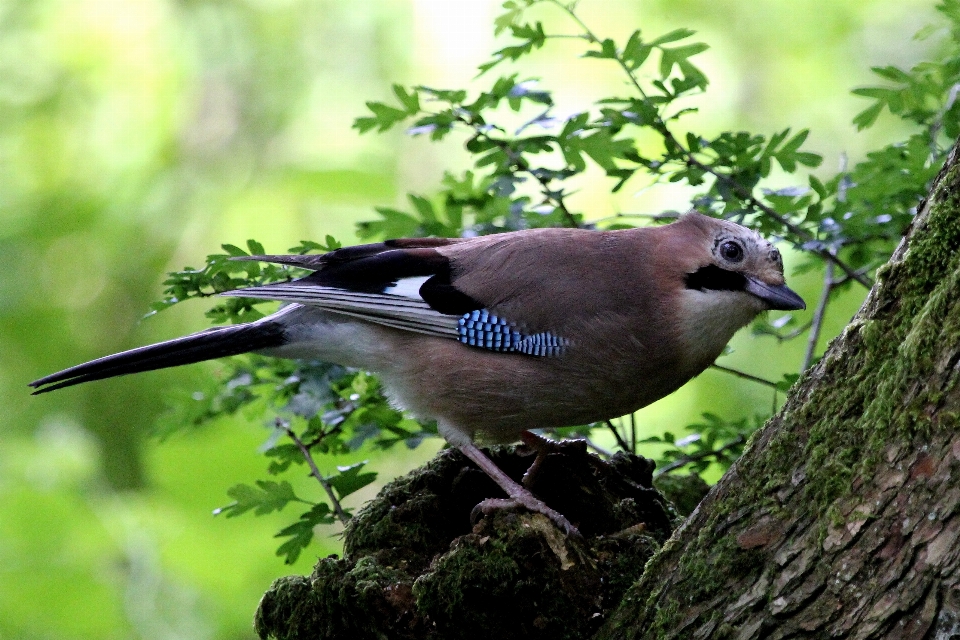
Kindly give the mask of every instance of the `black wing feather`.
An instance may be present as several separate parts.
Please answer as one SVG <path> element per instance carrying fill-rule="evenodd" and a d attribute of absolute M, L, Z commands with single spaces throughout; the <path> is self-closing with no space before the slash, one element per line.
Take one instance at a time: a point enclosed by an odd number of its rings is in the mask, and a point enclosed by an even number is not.
<path fill-rule="evenodd" d="M 451 281 L 450 259 L 433 249 L 459 240 L 440 238 L 391 240 L 383 243 L 341 248 L 326 254 L 298 256 L 245 256 L 236 259 L 256 260 L 293 265 L 314 270 L 311 274 L 295 282 L 361 293 L 381 294 L 405 278 L 429 277 L 420 289 L 420 295 L 431 308 L 445 315 L 460 315 L 483 308 L 483 304 L 460 291 Z"/>

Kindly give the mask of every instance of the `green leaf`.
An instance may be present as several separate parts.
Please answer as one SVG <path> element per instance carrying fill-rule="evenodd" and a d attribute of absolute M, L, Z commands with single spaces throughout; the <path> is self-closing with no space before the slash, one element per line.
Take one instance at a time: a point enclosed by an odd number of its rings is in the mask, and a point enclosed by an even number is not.
<path fill-rule="evenodd" d="M 380 132 L 384 132 L 405 119 L 410 115 L 407 110 L 401 109 L 384 104 L 384 103 L 371 101 L 366 103 L 366 105 L 374 115 L 371 116 L 357 118 L 354 122 L 353 127 L 363 133 L 377 127 Z"/>
<path fill-rule="evenodd" d="M 823 157 L 818 154 L 809 152 L 799 152 L 795 154 L 795 158 L 798 163 L 808 167 L 817 167 L 823 162 Z"/>
<path fill-rule="evenodd" d="M 494 34 L 498 35 L 504 31 L 516 25 L 517 22 L 522 16 L 525 6 L 529 6 L 530 2 L 526 1 L 523 3 L 512 0 L 503 3 L 504 12 L 494 19 Z"/>
<path fill-rule="evenodd" d="M 579 139 L 579 148 L 585 153 L 609 174 L 616 172 L 619 168 L 614 160 L 623 158 L 635 149 L 633 141 L 625 138 L 621 139 L 614 139 L 609 130 L 601 129 L 590 135 Z"/>
<path fill-rule="evenodd" d="M 228 517 L 235 517 L 253 509 L 256 515 L 262 515 L 281 510 L 290 502 L 299 500 L 289 483 L 285 481 L 278 482 L 258 480 L 255 487 L 244 484 L 239 484 L 232 487 L 227 491 L 228 496 L 234 499 L 234 502 L 214 511 L 215 516 L 223 512 Z"/>
<path fill-rule="evenodd" d="M 799 378 L 799 374 L 784 374 L 782 379 L 778 381 L 776 386 L 778 390 L 784 392 L 788 391 Z"/>
<path fill-rule="evenodd" d="M 228 253 L 232 257 L 238 257 L 250 255 L 246 251 L 235 245 L 228 244 L 221 245 L 222 249 Z"/>
<path fill-rule="evenodd" d="M 414 206 L 423 221 L 431 222 L 436 220 L 436 215 L 433 204 L 427 198 L 413 194 L 408 194 L 408 198 Z"/>
<path fill-rule="evenodd" d="M 322 524 L 332 524 L 335 519 L 329 506 L 325 503 L 318 503 L 308 511 L 302 514 L 299 521 L 283 529 L 274 536 L 278 538 L 287 537 L 291 538 L 279 547 L 276 554 L 285 558 L 285 564 L 293 564 L 298 558 L 303 549 L 307 547 L 312 540 L 315 526 Z"/>
<path fill-rule="evenodd" d="M 414 115 L 421 110 L 420 109 L 419 97 L 415 88 L 412 92 L 408 92 L 401 84 L 394 84 L 392 88 L 399 101 L 404 107 L 408 115 Z"/>
<path fill-rule="evenodd" d="M 888 101 L 897 94 L 897 91 L 893 89 L 881 87 L 863 87 L 861 88 L 853 89 L 851 93 L 859 96 L 877 99 L 883 101 Z"/>
<path fill-rule="evenodd" d="M 809 185 L 813 191 L 817 193 L 818 197 L 822 200 L 828 196 L 827 190 L 824 184 L 815 176 L 811 174 L 808 178 L 809 182 Z"/>
<path fill-rule="evenodd" d="M 657 46 L 680 40 L 694 35 L 697 31 L 685 28 L 680 28 L 663 35 L 648 43 L 653 46 Z"/>
<path fill-rule="evenodd" d="M 710 47 L 704 43 L 693 43 L 691 44 L 673 48 L 661 48 L 662 53 L 661 58 L 660 71 L 661 79 L 666 79 L 670 74 L 675 65 L 679 65 L 690 57 L 707 50 Z M 697 70 L 697 74 L 701 73 Z"/>
<path fill-rule="evenodd" d="M 911 76 L 907 73 L 896 67 L 892 66 L 885 66 L 881 67 L 871 67 L 871 70 L 878 75 L 888 80 L 905 84 L 909 84 L 911 81 Z"/>
<path fill-rule="evenodd" d="M 372 472 L 364 473 L 359 473 L 367 463 L 367 461 L 363 461 L 349 466 L 337 466 L 338 474 L 330 477 L 327 479 L 331 485 L 337 492 L 339 498 L 342 499 L 351 494 L 375 481 L 378 474 Z"/>
<path fill-rule="evenodd" d="M 397 238 L 415 235 L 420 223 L 416 218 L 402 211 L 386 207 L 376 207 L 375 211 L 381 216 L 381 220 L 361 222 L 357 224 L 357 234 L 361 241 L 375 237 L 384 238 Z"/>
<path fill-rule="evenodd" d="M 857 114 L 852 121 L 856 126 L 858 131 L 861 131 L 873 125 L 881 113 L 884 106 L 884 102 L 879 101 Z"/>
<path fill-rule="evenodd" d="M 264 454 L 272 460 L 268 466 L 268 472 L 272 475 L 276 475 L 285 471 L 293 464 L 303 464 L 305 460 L 302 452 L 298 446 L 294 444 L 278 444 L 267 450 Z"/>
<path fill-rule="evenodd" d="M 437 100 L 455 105 L 462 103 L 467 98 L 467 92 L 464 90 L 450 90 L 434 89 L 420 84 L 416 89 L 421 92 L 426 93 Z"/>
<path fill-rule="evenodd" d="M 615 43 L 612 39 L 606 38 L 600 44 L 601 46 L 599 50 L 595 50 L 589 51 L 584 54 L 584 57 L 590 57 L 604 59 L 617 59 L 617 51 Z"/>
<path fill-rule="evenodd" d="M 709 83 L 707 77 L 694 65 L 687 60 L 680 60 L 678 65 L 683 75 L 682 81 L 678 80 L 674 80 L 674 92 L 679 95 L 693 88 L 698 88 L 701 90 L 705 90 Z"/>
<path fill-rule="evenodd" d="M 631 71 L 639 68 L 648 57 L 653 49 L 653 45 L 645 44 L 642 40 L 640 30 L 636 30 L 631 35 L 622 53 L 622 59 Z"/>
<path fill-rule="evenodd" d="M 787 152 L 791 153 L 796 152 L 805 141 L 809 134 L 809 129 L 804 129 L 800 131 L 791 139 L 783 145 L 780 152 Z"/>
<path fill-rule="evenodd" d="M 479 66 L 480 75 L 504 61 L 509 60 L 516 60 L 543 46 L 546 41 L 546 36 L 541 23 L 537 21 L 536 25 L 522 24 L 511 24 L 509 27 L 513 36 L 522 40 L 520 44 L 505 47 L 495 52 L 492 60 Z"/>

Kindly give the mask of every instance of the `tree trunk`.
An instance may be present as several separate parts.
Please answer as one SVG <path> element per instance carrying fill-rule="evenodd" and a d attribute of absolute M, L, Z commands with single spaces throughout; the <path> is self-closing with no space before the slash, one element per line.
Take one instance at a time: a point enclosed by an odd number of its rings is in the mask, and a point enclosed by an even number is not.
<path fill-rule="evenodd" d="M 601 640 L 636 638 L 960 638 L 960 419 L 960 167 L 956 146 L 911 227 L 858 314 L 821 360 L 796 385 L 782 411 L 755 436 L 750 447 L 654 559 L 597 636 Z"/>
<path fill-rule="evenodd" d="M 548 455 L 533 481 L 538 496 L 580 524 L 584 538 L 563 537 L 540 514 L 494 514 L 472 523 L 470 509 L 496 489 L 460 455 L 450 450 L 420 470 L 390 484 L 352 520 L 345 535 L 345 557 L 321 559 L 311 576 L 279 579 L 265 595 L 257 615 L 256 628 L 262 638 L 448 639 L 549 640 L 668 638 L 778 639 L 783 638 L 960 638 L 960 445 L 960 165 L 955 147 L 903 241 L 855 318 L 813 369 L 795 386 L 782 411 L 757 433 L 747 451 L 657 554 L 653 552 L 671 532 L 671 513 L 650 485 L 650 468 L 642 459 L 620 455 L 608 464 L 575 450 Z M 519 478 L 531 462 L 509 449 L 496 452 L 501 467 Z"/>

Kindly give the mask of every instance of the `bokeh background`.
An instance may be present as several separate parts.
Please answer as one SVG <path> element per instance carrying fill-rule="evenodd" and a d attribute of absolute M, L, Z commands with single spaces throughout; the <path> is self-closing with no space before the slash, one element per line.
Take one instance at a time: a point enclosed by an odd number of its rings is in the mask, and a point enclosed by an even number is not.
<path fill-rule="evenodd" d="M 0 0 L 0 418 L 0 639 L 252 639 L 251 618 L 260 595 L 276 576 L 308 572 L 315 558 L 339 551 L 338 529 L 320 530 L 315 543 L 293 567 L 283 565 L 272 537 L 294 514 L 228 519 L 211 517 L 232 484 L 267 477 L 259 449 L 270 433 L 255 415 L 223 421 L 160 441 L 152 436 L 170 404 L 218 370 L 213 363 L 86 385 L 34 399 L 25 383 L 73 363 L 206 327 L 203 301 L 191 301 L 144 320 L 167 271 L 199 264 L 222 243 L 257 238 L 273 253 L 328 233 L 351 245 L 356 221 L 372 218 L 374 205 L 405 206 L 407 191 L 430 195 L 445 170 L 465 169 L 468 161 L 455 138 L 439 144 L 397 133 L 359 136 L 350 126 L 369 100 L 389 99 L 391 82 L 454 88 L 467 86 L 498 43 L 491 28 L 499 2 L 480 0 Z M 598 34 L 623 39 L 637 26 L 650 35 L 690 26 L 713 48 L 696 59 L 713 82 L 688 125 L 704 131 L 812 129 L 807 147 L 824 155 L 824 174 L 899 134 L 892 119 L 858 135 L 849 121 L 866 104 L 848 91 L 872 82 L 870 65 L 911 65 L 933 44 L 911 36 L 935 18 L 931 2 L 919 0 L 643 0 L 582 0 L 579 12 Z M 770 410 L 769 390 L 710 370 L 674 396 L 642 412 L 641 425 L 652 434 L 688 423 L 706 409 L 734 419 Z M 581 43 L 566 40 L 537 53 L 519 71 L 555 93 L 558 115 L 584 109 L 596 98 L 626 90 L 613 65 L 577 58 Z M 614 197 L 598 171 L 571 202 L 591 217 L 685 208 L 684 194 L 666 189 L 627 188 Z M 803 347 L 741 333 L 724 364 L 773 378 L 798 368 Z M 386 480 L 431 457 L 442 444 L 432 440 L 414 451 L 359 452 Z M 832 314 L 826 337 L 836 334 L 858 305 L 863 292 L 851 292 Z M 555 10 L 538 12 L 554 33 L 572 32 Z M 817 275 L 791 279 L 808 300 L 816 295 Z M 356 507 L 377 488 L 350 497 Z"/>

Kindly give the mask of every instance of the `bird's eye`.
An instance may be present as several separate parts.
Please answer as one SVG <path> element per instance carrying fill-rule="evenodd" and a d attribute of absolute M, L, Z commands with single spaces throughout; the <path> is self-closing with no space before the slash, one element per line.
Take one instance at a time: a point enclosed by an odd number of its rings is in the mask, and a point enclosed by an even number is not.
<path fill-rule="evenodd" d="M 738 243 L 731 241 L 726 241 L 721 244 L 719 248 L 719 252 L 722 258 L 729 262 L 736 263 L 742 261 L 744 257 L 744 252 L 742 247 Z"/>

